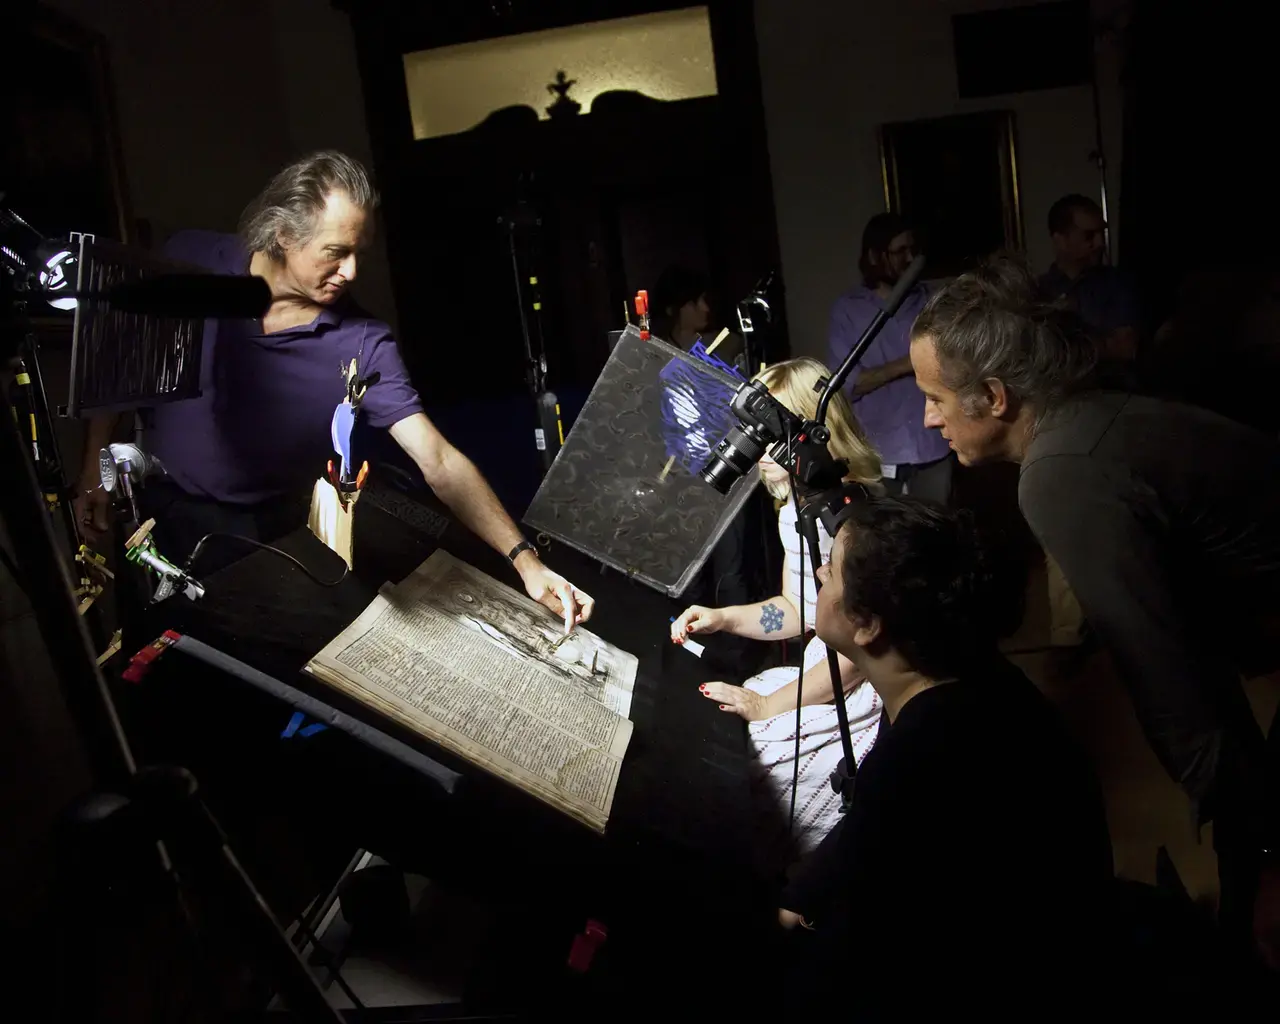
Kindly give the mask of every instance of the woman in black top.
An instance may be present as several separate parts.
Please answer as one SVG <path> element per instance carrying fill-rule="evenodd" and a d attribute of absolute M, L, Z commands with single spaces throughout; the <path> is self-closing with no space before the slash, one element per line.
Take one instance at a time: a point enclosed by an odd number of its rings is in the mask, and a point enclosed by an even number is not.
<path fill-rule="evenodd" d="M 1111 875 L 1111 854 L 1101 797 L 1091 771 L 1051 708 L 1026 678 L 997 654 L 993 581 L 963 516 L 904 499 L 875 498 L 858 507 L 838 533 L 818 601 L 818 636 L 857 664 L 885 702 L 887 722 L 877 745 L 858 771 L 851 809 L 796 874 L 782 897 L 781 922 L 799 931 L 803 992 L 817 1004 L 893 1009 L 929 1004 L 990 1009 L 1005 997 L 1066 983 L 1072 996 L 1101 984 L 1106 952 L 1095 936 L 1102 927 L 1101 900 Z"/>

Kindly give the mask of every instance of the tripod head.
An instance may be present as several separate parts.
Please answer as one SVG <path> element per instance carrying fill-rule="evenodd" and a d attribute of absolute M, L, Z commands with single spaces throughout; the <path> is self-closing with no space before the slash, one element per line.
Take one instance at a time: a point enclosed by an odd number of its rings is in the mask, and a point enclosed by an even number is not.
<path fill-rule="evenodd" d="M 722 494 L 728 493 L 735 481 L 749 471 L 766 452 L 789 472 L 800 493 L 813 495 L 841 489 L 848 465 L 832 456 L 827 447 L 831 435 L 825 424 L 829 404 L 885 323 L 895 314 L 924 269 L 924 257 L 917 257 L 903 274 L 888 299 L 838 369 L 824 382 L 819 382 L 822 391 L 813 420 L 803 420 L 777 401 L 759 380 L 741 384 L 730 404 L 739 421 L 716 447 L 701 473 L 702 479 Z"/>

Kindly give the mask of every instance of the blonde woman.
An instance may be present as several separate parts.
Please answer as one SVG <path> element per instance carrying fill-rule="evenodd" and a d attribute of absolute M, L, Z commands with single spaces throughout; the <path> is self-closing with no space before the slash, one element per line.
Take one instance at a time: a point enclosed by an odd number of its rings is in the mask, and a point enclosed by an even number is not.
<path fill-rule="evenodd" d="M 798 687 L 799 670 L 793 667 L 770 668 L 740 687 L 716 681 L 703 684 L 699 690 L 727 712 L 738 714 L 748 722 L 750 739 L 756 758 L 754 786 L 765 807 L 768 836 L 766 859 L 805 853 L 818 843 L 839 817 L 839 798 L 828 782 L 843 754 L 825 645 L 815 637 L 805 648 L 803 687 Z M 796 528 L 796 511 L 787 471 L 766 455 L 759 463 L 765 486 L 779 503 L 778 526 L 785 555 L 781 595 L 756 604 L 715 608 L 693 605 L 672 623 L 672 641 L 721 631 L 762 640 L 787 640 L 801 633 L 801 589 L 803 580 L 803 624 L 806 634 L 814 629 L 817 591 L 810 560 Z M 849 466 L 848 479 L 879 489 L 880 459 L 863 434 L 844 395 L 837 392 L 829 406 L 826 424 L 831 431 L 830 452 Z M 825 366 L 813 358 L 799 358 L 769 366 L 757 377 L 780 403 L 802 419 L 816 414 L 818 380 L 831 375 Z M 881 710 L 880 697 L 858 674 L 849 659 L 838 657 L 855 756 L 859 764 L 874 743 Z M 793 849 L 784 849 L 796 752 L 795 734 L 797 689 L 801 689 L 800 768 L 796 792 Z M 821 561 L 829 560 L 832 540 L 819 523 Z"/>

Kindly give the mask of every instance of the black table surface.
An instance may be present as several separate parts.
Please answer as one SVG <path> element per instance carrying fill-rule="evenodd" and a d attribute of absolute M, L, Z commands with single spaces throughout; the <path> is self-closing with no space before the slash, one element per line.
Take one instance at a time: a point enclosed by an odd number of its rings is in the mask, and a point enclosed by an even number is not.
<path fill-rule="evenodd" d="M 706 881 L 691 881 L 710 864 L 724 878 L 746 872 L 751 822 L 746 735 L 743 723 L 698 694 L 698 682 L 730 676 L 669 642 L 669 620 L 683 604 L 624 577 L 560 544 L 542 552 L 545 562 L 597 599 L 591 630 L 639 658 L 631 712 L 634 732 L 621 772 L 606 834 L 603 838 L 361 706 L 347 701 L 301 671 L 304 665 L 363 611 L 384 582 L 401 580 L 439 547 L 518 589 L 520 581 L 508 564 L 437 508 L 391 491 L 364 495 L 355 512 L 354 571 L 337 586 L 323 587 L 273 552 L 255 551 L 203 579 L 207 595 L 197 603 L 176 597 L 151 608 L 145 621 L 148 639 L 168 628 L 197 639 L 382 729 L 464 773 L 464 789 L 476 792 L 463 821 L 472 822 L 498 814 L 512 838 L 492 841 L 507 848 L 492 861 L 500 871 L 516 850 L 521 864 L 559 865 L 558 879 L 541 876 L 547 885 L 566 884 L 590 865 L 591 907 L 618 904 L 617 886 L 626 885 L 632 906 L 662 894 L 680 900 Z M 342 563 L 303 527 L 275 544 L 323 578 L 338 578 Z M 354 784 L 357 801 L 364 783 L 371 798 L 388 787 L 371 776 L 367 757 Z M 441 829 L 429 830 L 432 844 L 442 842 Z M 402 819 L 403 804 L 385 814 Z"/>

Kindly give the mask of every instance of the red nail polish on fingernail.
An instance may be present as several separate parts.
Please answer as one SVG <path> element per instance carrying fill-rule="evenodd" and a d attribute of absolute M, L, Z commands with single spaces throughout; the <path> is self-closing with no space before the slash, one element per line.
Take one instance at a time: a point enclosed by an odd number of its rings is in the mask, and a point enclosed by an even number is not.
<path fill-rule="evenodd" d="M 728 710 L 727 705 L 722 704 L 718 707 L 722 710 Z"/>

